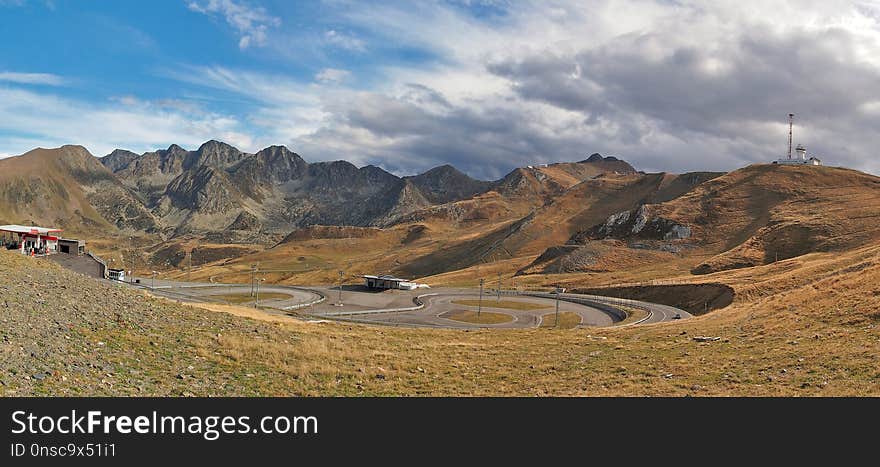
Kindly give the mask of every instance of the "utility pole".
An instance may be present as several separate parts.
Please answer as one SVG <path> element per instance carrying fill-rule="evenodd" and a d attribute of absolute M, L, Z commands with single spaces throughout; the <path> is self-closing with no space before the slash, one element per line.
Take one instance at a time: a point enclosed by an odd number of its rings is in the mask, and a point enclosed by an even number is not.
<path fill-rule="evenodd" d="M 481 313 L 482 303 L 483 291 L 484 283 L 484 279 L 481 278 L 479 281 L 479 293 L 478 308 L 477 317 L 479 317 Z"/>
<path fill-rule="evenodd" d="M 260 283 L 266 279 L 262 278 L 258 278 L 256 282 L 256 289 L 255 304 L 255 308 L 259 308 L 259 295 Z"/>
<path fill-rule="evenodd" d="M 560 327 L 559 316 L 559 312 L 560 300 L 561 290 L 558 284 L 556 286 L 556 302 L 555 315 L 556 319 L 555 323 L 556 327 Z"/>
<path fill-rule="evenodd" d="M 498 282 L 497 299 L 500 303 L 501 298 L 502 278 L 502 274 L 500 271 L 498 274 Z"/>
<path fill-rule="evenodd" d="M 152 270 L 152 279 L 151 288 L 154 289 L 155 289 L 155 280 L 157 273 L 158 272 L 154 270 L 153 272 Z"/>
<path fill-rule="evenodd" d="M 790 112 L 789 117 L 789 136 L 788 155 L 788 159 L 792 159 L 792 144 L 793 124 L 793 120 L 794 114 Z"/>
<path fill-rule="evenodd" d="M 191 278 L 192 256 L 192 250 L 191 250 L 186 254 L 185 258 L 187 261 L 187 282 L 190 282 Z"/>

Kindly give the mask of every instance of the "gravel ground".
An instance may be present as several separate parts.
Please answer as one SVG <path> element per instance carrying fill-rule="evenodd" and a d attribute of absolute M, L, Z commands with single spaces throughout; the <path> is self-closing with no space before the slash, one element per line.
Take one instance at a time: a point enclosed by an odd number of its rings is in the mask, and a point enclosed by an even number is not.
<path fill-rule="evenodd" d="M 54 395 L 249 395 L 255 393 L 249 380 L 255 378 L 253 374 L 233 374 L 216 368 L 217 363 L 204 357 L 206 350 L 226 332 L 248 332 L 255 339 L 271 339 L 283 342 L 297 338 L 293 332 L 277 330 L 273 325 L 171 303 L 120 286 L 102 282 L 64 269 L 46 260 L 27 257 L 0 251 L 0 396 Z"/>

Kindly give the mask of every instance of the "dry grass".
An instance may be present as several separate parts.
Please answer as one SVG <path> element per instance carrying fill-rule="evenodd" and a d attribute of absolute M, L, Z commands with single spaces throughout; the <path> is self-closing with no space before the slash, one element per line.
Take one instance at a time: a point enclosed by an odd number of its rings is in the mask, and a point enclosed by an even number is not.
<path fill-rule="evenodd" d="M 395 329 L 333 323 L 311 324 L 296 322 L 281 325 L 281 334 L 273 340 L 240 345 L 267 345 L 281 354 L 269 360 L 282 363 L 285 372 L 301 376 L 259 380 L 260 394 L 544 395 L 880 395 L 880 376 L 874 359 L 880 351 L 880 330 L 877 318 L 880 302 L 880 246 L 840 255 L 816 255 L 785 265 L 778 264 L 715 275 L 712 279 L 732 284 L 741 295 L 731 307 L 692 319 L 639 327 L 578 330 L 554 333 L 538 330 L 498 330 L 472 331 Z M 240 369 L 263 365 L 262 361 L 246 351 L 226 363 Z M 283 343 L 288 333 L 313 338 L 308 342 Z M 693 336 L 718 336 L 720 341 L 700 343 Z M 273 375 L 276 370 L 270 366 L 264 370 Z"/>
<path fill-rule="evenodd" d="M 244 293 L 240 294 L 225 294 L 209 295 L 202 298 L 204 298 L 224 303 L 236 304 L 249 303 L 254 301 L 256 297 L 252 296 L 248 293 Z M 259 300 L 263 301 L 267 300 L 282 299 L 287 299 L 291 298 L 291 295 L 277 292 L 259 293 Z"/>
<path fill-rule="evenodd" d="M 451 303 L 465 306 L 474 307 L 482 306 L 484 308 L 494 308 L 527 311 L 550 308 L 548 306 L 534 303 L 508 300 L 503 300 L 499 301 L 492 297 L 486 298 L 481 301 L 477 299 L 471 299 L 453 300 Z"/>
<path fill-rule="evenodd" d="M 543 328 L 549 328 L 572 329 L 578 326 L 582 321 L 581 316 L 573 312 L 559 312 L 559 322 L 557 326 L 556 313 L 550 313 L 543 315 L 540 327 Z"/>
<path fill-rule="evenodd" d="M 478 314 L 477 311 L 469 310 L 455 310 L 443 313 L 440 316 L 447 319 L 474 324 L 500 324 L 513 321 L 513 317 L 508 314 L 482 311 Z"/>

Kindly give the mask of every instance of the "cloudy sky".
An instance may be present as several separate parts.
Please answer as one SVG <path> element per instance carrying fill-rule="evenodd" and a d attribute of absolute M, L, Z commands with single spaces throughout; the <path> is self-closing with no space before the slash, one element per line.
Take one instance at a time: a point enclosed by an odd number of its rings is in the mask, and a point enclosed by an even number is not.
<path fill-rule="evenodd" d="M 192 149 L 209 139 L 223 140 L 250 152 L 272 144 L 285 144 L 308 160 L 346 159 L 360 165 L 375 164 L 399 174 L 410 174 L 448 162 L 479 178 L 496 178 L 514 167 L 545 162 L 580 160 L 595 152 L 618 155 L 647 171 L 729 170 L 782 156 L 787 150 L 787 113 L 796 113 L 795 141 L 828 163 L 880 174 L 880 88 L 880 1 L 696 1 L 684 0 L 506 1 L 502 0 L 400 1 L 171 0 L 143 2 L 36 0 L 0 0 L 0 157 L 22 153 L 32 148 L 81 143 L 99 157 L 118 147 L 144 152 L 176 143 Z"/>

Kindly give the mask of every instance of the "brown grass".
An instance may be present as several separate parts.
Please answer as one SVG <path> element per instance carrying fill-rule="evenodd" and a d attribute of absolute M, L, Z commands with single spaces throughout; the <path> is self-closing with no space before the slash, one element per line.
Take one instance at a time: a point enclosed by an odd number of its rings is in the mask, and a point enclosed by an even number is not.
<path fill-rule="evenodd" d="M 443 313 L 440 316 L 447 319 L 474 324 L 499 324 L 513 321 L 513 317 L 507 314 L 483 311 L 478 314 L 477 311 L 471 310 L 455 310 Z"/>
<path fill-rule="evenodd" d="M 238 304 L 254 302 L 255 298 L 248 293 L 244 293 L 240 294 L 221 294 L 204 296 L 203 298 L 216 301 L 223 303 Z M 261 302 L 266 300 L 283 299 L 291 298 L 291 295 L 277 292 L 259 293 L 259 299 Z"/>
<path fill-rule="evenodd" d="M 731 307 L 692 319 L 639 327 L 579 330 L 552 334 L 539 330 L 496 330 L 472 331 L 395 329 L 333 323 L 311 324 L 296 322 L 282 325 L 281 340 L 288 331 L 316 339 L 307 345 L 262 341 L 258 344 L 277 347 L 282 363 L 305 376 L 260 380 L 261 394 L 548 395 L 880 395 L 875 357 L 880 351 L 880 334 L 875 319 L 880 303 L 880 246 L 840 255 L 816 255 L 794 262 L 730 272 L 712 278 L 735 286 L 738 298 Z M 230 366 L 248 368 L 263 364 L 244 350 Z M 700 343 L 693 336 L 718 336 L 720 341 Z M 546 357 L 549 353 L 559 356 L 551 362 Z M 293 353 L 302 363 L 291 363 Z M 338 349 L 348 347 L 349 354 Z"/>
<path fill-rule="evenodd" d="M 555 312 L 553 313 L 544 314 L 540 326 L 542 328 L 549 328 L 572 329 L 578 326 L 582 321 L 581 316 L 573 312 L 559 312 L 559 325 L 557 325 Z"/>

